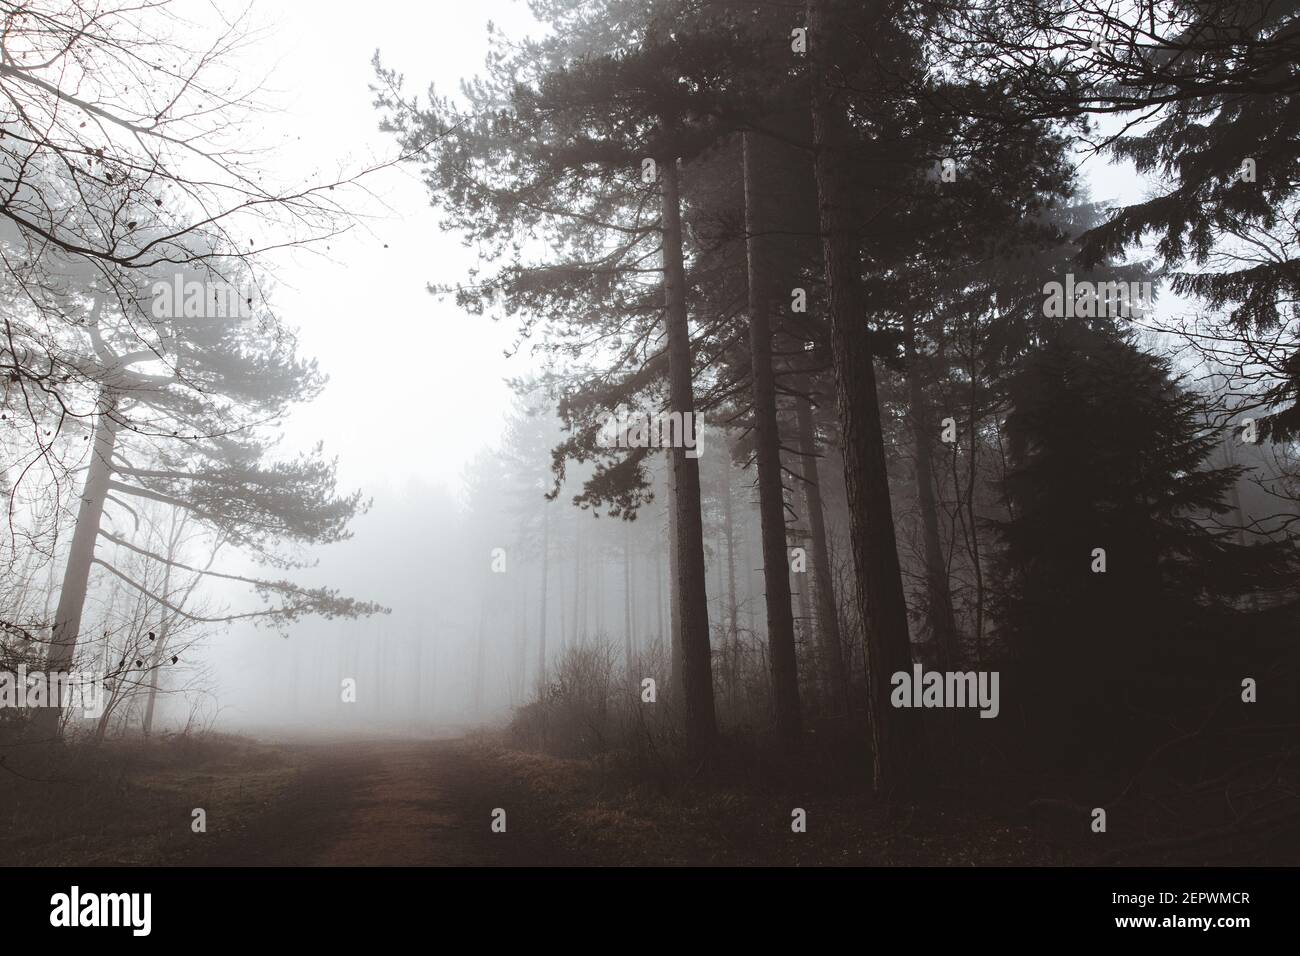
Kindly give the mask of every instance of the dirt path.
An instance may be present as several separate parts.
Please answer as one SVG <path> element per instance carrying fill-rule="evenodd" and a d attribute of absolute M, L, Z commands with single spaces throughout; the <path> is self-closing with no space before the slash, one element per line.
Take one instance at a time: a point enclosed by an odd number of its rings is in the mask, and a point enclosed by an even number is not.
<path fill-rule="evenodd" d="M 889 821 L 882 807 L 861 790 L 818 790 L 815 779 L 787 772 L 762 789 L 716 779 L 646 784 L 597 772 L 591 764 L 495 747 L 490 739 L 316 739 L 215 735 L 208 738 L 113 742 L 10 757 L 0 775 L 0 864 L 55 866 L 427 866 L 460 867 L 587 865 L 1059 865 L 1088 861 L 1097 854 L 1071 814 L 1066 830 L 1021 818 L 968 791 L 950 791 Z M 1247 862 L 1287 865 L 1294 861 L 1297 832 L 1294 820 L 1286 828 L 1250 833 Z M 1243 859 L 1239 833 L 1222 850 L 1195 844 L 1193 858 L 1146 854 L 1132 862 L 1237 862 Z M 802 832 L 792 828 L 792 807 L 803 810 L 810 825 Z M 506 812 L 506 833 L 492 832 L 495 808 Z M 196 832 L 191 819 L 198 808 L 206 814 L 206 832 Z M 1140 832 L 1119 847 L 1143 840 Z"/>
<path fill-rule="evenodd" d="M 538 830 L 528 827 L 528 809 L 512 807 L 510 781 L 472 757 L 462 741 L 393 741 L 389 740 L 296 744 L 291 748 L 302 767 L 296 780 L 261 811 L 236 820 L 222 820 L 219 807 L 209 809 L 209 834 L 215 838 L 203 853 L 187 856 L 186 864 L 292 866 L 312 865 L 463 866 L 521 865 L 558 862 Z M 493 809 L 506 808 L 506 833 L 491 832 Z"/>

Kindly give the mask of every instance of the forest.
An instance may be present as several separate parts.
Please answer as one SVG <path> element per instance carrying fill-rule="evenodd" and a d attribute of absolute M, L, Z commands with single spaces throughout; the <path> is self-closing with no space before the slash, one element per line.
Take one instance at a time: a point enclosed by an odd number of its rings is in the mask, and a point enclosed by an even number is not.
<path fill-rule="evenodd" d="M 1297 865 L 1300 846 L 1300 4 L 1289 0 L 539 0 L 436 13 L 441 31 L 380 3 L 361 28 L 340 11 L 294 11 L 278 31 L 257 20 L 259 4 L 37 0 L 0 4 L 0 723 L 0 863 L 7 865 Z M 255 67 L 306 22 L 337 46 L 291 62 L 281 86 L 351 92 L 283 106 Z M 270 131 L 314 128 L 311 148 Z"/>

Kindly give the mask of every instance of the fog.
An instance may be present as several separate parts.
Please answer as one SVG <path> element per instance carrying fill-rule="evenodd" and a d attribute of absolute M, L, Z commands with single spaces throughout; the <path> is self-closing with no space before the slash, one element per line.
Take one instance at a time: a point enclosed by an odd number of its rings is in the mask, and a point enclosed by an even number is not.
<path fill-rule="evenodd" d="M 534 843 L 493 850 L 492 862 L 701 863 L 1039 864 L 1179 861 L 1209 840 L 1213 859 L 1296 860 L 1295 802 L 1300 602 L 1300 340 L 1296 340 L 1297 166 L 1296 12 L 1216 3 L 1050 3 L 1029 13 L 994 4 L 621 0 L 485 0 L 477 4 L 175 0 L 135 5 L 37 2 L 1 12 L 0 45 L 0 501 L 0 767 L 0 803 L 22 862 L 101 861 L 119 849 L 98 836 L 148 804 L 155 818 L 216 806 L 256 824 L 196 849 L 184 833 L 143 828 L 130 838 L 164 863 L 474 863 L 483 849 L 464 835 L 486 812 L 524 807 Z M 370 826 L 434 830 L 460 833 L 447 846 L 357 842 Z M 780 842 L 807 833 L 808 808 L 869 825 Z M 248 834 L 278 832 L 286 819 L 306 821 L 263 853 Z M 894 810 L 917 807 L 927 843 Z M 84 821 L 67 808 L 109 793 Z M 1109 814 L 1119 848 L 1097 848 Z M 51 832 L 47 856 L 22 840 Z"/>

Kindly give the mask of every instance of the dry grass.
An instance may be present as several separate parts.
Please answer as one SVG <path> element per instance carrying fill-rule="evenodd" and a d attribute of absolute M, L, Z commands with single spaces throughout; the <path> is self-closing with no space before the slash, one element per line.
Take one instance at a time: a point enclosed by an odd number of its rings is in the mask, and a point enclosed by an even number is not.
<path fill-rule="evenodd" d="M 192 828 L 192 809 L 222 807 L 221 815 L 209 811 L 208 835 L 220 833 L 222 820 L 249 820 L 270 805 L 296 779 L 297 767 L 286 751 L 240 738 L 215 735 L 202 738 L 173 738 L 150 742 L 107 742 L 100 746 L 72 744 L 43 754 L 10 754 L 0 774 L 0 857 L 9 865 L 153 865 L 184 862 L 196 849 Z"/>
<path fill-rule="evenodd" d="M 608 761 L 565 759 L 514 750 L 484 738 L 477 745 L 478 758 L 497 767 L 515 785 L 514 802 L 533 806 L 535 817 L 547 821 L 552 842 L 562 847 L 566 861 L 600 865 L 756 865 L 779 866 L 838 865 L 1009 865 L 1060 864 L 1068 861 L 1068 852 L 1045 844 L 1029 826 L 993 819 L 952 806 L 930 805 L 892 819 L 866 793 L 842 791 L 828 796 L 811 778 L 801 787 L 796 776 L 775 787 L 757 790 L 725 779 L 694 779 L 667 786 L 638 783 L 611 769 Z M 791 826 L 794 808 L 806 810 L 807 832 L 794 833 Z"/>

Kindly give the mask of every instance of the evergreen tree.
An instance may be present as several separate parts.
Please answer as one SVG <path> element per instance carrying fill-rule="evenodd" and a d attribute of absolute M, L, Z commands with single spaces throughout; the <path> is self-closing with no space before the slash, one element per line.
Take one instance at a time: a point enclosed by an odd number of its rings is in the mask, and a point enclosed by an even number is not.
<path fill-rule="evenodd" d="M 1136 244 L 1151 241 L 1175 292 L 1202 297 L 1214 309 L 1224 310 L 1241 351 L 1254 359 L 1259 335 L 1268 340 L 1294 318 L 1300 287 L 1300 248 L 1294 225 L 1300 197 L 1300 160 L 1294 148 L 1300 129 L 1300 4 L 1265 0 L 1148 0 L 1118 6 L 1102 0 L 1052 0 L 1015 9 L 998 2 L 941 6 L 938 30 L 953 68 L 981 79 L 983 87 L 1000 93 L 995 103 L 954 97 L 954 108 L 998 119 L 1007 128 L 1018 128 L 1029 118 L 1053 119 L 1086 128 L 1088 115 L 1115 114 L 1129 124 L 1102 145 L 1115 158 L 1132 162 L 1139 174 L 1158 180 L 1154 194 L 1120 207 L 1087 235 L 1079 259 L 1086 266 L 1121 257 Z M 1300 432 L 1300 342 L 1287 338 L 1288 355 L 1270 355 L 1272 380 L 1261 397 L 1275 412 L 1258 423 L 1261 436 L 1286 441 Z"/>
<path fill-rule="evenodd" d="M 202 270 L 184 270 L 170 276 L 181 289 L 190 281 L 203 291 L 191 311 L 158 297 L 150 325 L 142 329 L 136 317 L 155 277 L 167 288 L 167 273 L 146 274 L 128 303 L 87 279 L 80 364 L 100 383 L 85 475 L 52 630 L 47 669 L 54 674 L 70 670 L 81 638 L 82 616 L 95 566 L 182 618 L 198 619 L 96 553 L 100 539 L 153 561 L 185 572 L 243 582 L 267 603 L 260 609 L 220 616 L 215 620 L 262 618 L 284 623 L 309 614 L 351 617 L 383 610 L 376 605 L 347 598 L 329 587 L 307 588 L 289 580 L 231 574 L 189 566 L 134 544 L 120 526 L 105 522 L 106 515 L 133 518 L 132 499 L 156 502 L 187 512 L 218 540 L 243 551 L 259 563 L 281 569 L 303 566 L 304 561 L 282 548 L 345 540 L 349 521 L 367 506 L 359 493 L 336 494 L 336 463 L 322 458 L 320 447 L 290 459 L 276 458 L 277 435 L 266 425 L 278 421 L 292 404 L 316 396 L 325 383 L 313 363 L 298 358 L 293 335 L 265 309 L 247 323 L 225 313 L 213 314 Z M 42 709 L 33 726 L 52 737 L 59 727 L 60 708 Z"/>
<path fill-rule="evenodd" d="M 1198 397 L 1181 388 L 1164 360 L 1141 352 L 1128 338 L 1103 324 L 1078 322 L 1057 328 L 1046 343 L 1025 357 L 1008 385 L 1013 407 L 1006 424 L 1010 468 L 1003 485 L 1012 517 L 995 523 L 1003 545 L 998 558 L 1000 621 L 1017 659 L 1016 679 L 1006 689 L 1025 703 L 1027 716 L 1051 752 L 1064 757 L 1115 746 L 1117 729 L 1134 730 L 1133 715 L 1178 712 L 1223 693 L 1223 666 L 1249 649 L 1250 614 L 1243 596 L 1292 588 L 1296 557 L 1289 543 L 1265 540 L 1247 544 L 1217 519 L 1229 512 L 1228 491 L 1241 469 L 1205 465 L 1219 440 Z"/>

